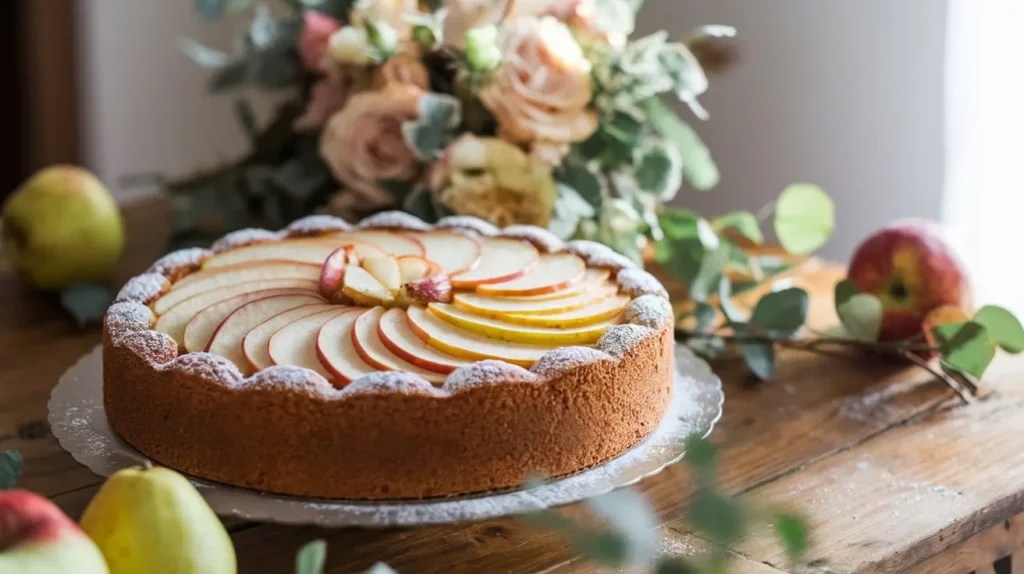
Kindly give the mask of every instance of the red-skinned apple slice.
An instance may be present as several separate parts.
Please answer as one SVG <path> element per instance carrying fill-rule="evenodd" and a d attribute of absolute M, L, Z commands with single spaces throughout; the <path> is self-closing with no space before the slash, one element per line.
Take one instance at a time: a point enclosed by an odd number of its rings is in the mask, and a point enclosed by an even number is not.
<path fill-rule="evenodd" d="M 352 330 L 352 337 L 354 341 L 356 350 L 367 363 L 380 370 L 409 372 L 420 376 L 431 383 L 440 383 L 444 381 L 444 375 L 420 367 L 403 359 L 391 352 L 381 340 L 377 328 L 385 311 L 382 307 L 376 307 L 365 312 L 356 320 Z"/>
<path fill-rule="evenodd" d="M 211 269 L 261 261 L 288 261 L 318 265 L 322 265 L 328 256 L 339 246 L 308 239 L 293 239 L 252 245 L 234 249 L 215 255 L 204 262 L 203 270 Z M 352 246 L 360 257 L 382 256 L 386 254 L 382 249 L 372 244 L 352 241 L 346 244 Z"/>
<path fill-rule="evenodd" d="M 383 344 L 393 353 L 400 358 L 410 363 L 431 371 L 444 374 L 450 373 L 458 368 L 471 363 L 472 361 L 459 358 L 442 352 L 427 344 L 415 334 L 409 326 L 405 310 L 396 308 L 386 311 L 381 317 L 377 327 L 378 334 Z"/>
<path fill-rule="evenodd" d="M 211 269 L 207 271 L 200 271 L 187 276 L 171 286 L 170 291 L 155 301 L 152 306 L 154 313 L 160 315 L 175 305 L 199 293 L 233 287 L 238 284 L 280 279 L 302 279 L 315 282 L 319 280 L 320 266 L 302 263 L 288 262 L 255 262 L 232 267 Z"/>
<path fill-rule="evenodd" d="M 202 310 L 189 321 L 184 332 L 183 345 L 188 352 L 202 351 L 206 349 L 216 330 L 227 317 L 238 308 L 250 302 L 278 295 L 300 295 L 308 297 L 311 303 L 323 302 L 322 298 L 315 294 L 302 289 L 275 289 L 273 290 L 255 291 L 230 298 L 212 305 Z"/>
<path fill-rule="evenodd" d="M 569 253 L 543 254 L 537 263 L 529 272 L 508 281 L 481 284 L 476 287 L 478 293 L 488 295 L 511 296 L 522 296 L 549 293 L 567 288 L 583 279 L 586 272 L 586 263 L 577 255 Z"/>
<path fill-rule="evenodd" d="M 400 275 L 400 283 L 403 284 L 433 275 L 443 274 L 444 270 L 437 264 L 424 257 L 418 256 L 404 256 L 397 259 Z"/>
<path fill-rule="evenodd" d="M 595 343 L 614 322 L 608 320 L 572 328 L 560 328 L 537 326 L 528 326 L 476 315 L 452 305 L 433 303 L 428 306 L 428 310 L 441 319 L 462 329 L 499 341 L 537 345 L 587 345 Z"/>
<path fill-rule="evenodd" d="M 336 303 L 345 303 L 347 298 L 343 295 L 343 281 L 345 269 L 348 265 L 358 264 L 359 259 L 354 246 L 346 245 L 333 250 L 326 258 L 321 269 L 318 285 L 320 294 L 329 301 Z"/>
<path fill-rule="evenodd" d="M 390 302 L 394 300 L 394 295 L 366 270 L 359 266 L 349 265 L 344 269 L 343 286 L 343 294 L 349 298 L 357 305 L 372 306 Z"/>
<path fill-rule="evenodd" d="M 323 325 L 341 313 L 346 313 L 352 310 L 344 307 L 336 307 L 331 309 L 303 317 L 287 325 L 276 332 L 270 339 L 268 346 L 268 353 L 274 365 L 287 365 L 306 368 L 314 371 L 330 381 L 335 379 L 320 361 L 317 350 L 317 337 Z"/>
<path fill-rule="evenodd" d="M 187 323 L 198 313 L 209 306 L 232 297 L 255 291 L 283 288 L 297 288 L 308 290 L 312 294 L 316 293 L 316 283 L 303 279 L 270 279 L 260 281 L 237 283 L 197 294 L 171 307 L 158 317 L 154 325 L 153 329 L 167 334 L 179 342 L 184 340 L 184 333 Z"/>
<path fill-rule="evenodd" d="M 449 275 L 453 275 L 473 269 L 480 259 L 481 251 L 480 242 L 475 239 L 464 234 L 448 230 L 440 230 L 422 233 L 414 236 L 425 248 L 425 258 L 436 263 Z"/>
<path fill-rule="evenodd" d="M 481 295 L 474 293 L 459 293 L 454 296 L 454 304 L 459 307 L 478 315 L 502 319 L 504 315 L 538 315 L 563 313 L 583 308 L 617 294 L 618 286 L 612 283 L 605 283 L 603 286 L 575 296 L 548 300 L 519 300 L 511 298 L 494 297 Z"/>
<path fill-rule="evenodd" d="M 472 288 L 483 284 L 503 282 L 512 280 L 528 272 L 536 265 L 540 255 L 534 246 L 521 240 L 500 238 L 488 238 L 481 244 L 481 254 L 479 262 L 473 269 L 456 275 L 452 277 L 452 285 L 457 288 Z"/>
<path fill-rule="evenodd" d="M 350 312 L 343 313 L 326 322 L 321 328 L 317 336 L 317 352 L 320 362 L 334 376 L 336 381 L 342 386 L 363 375 L 376 371 L 377 369 L 366 363 L 356 350 L 352 333 L 352 329 L 355 322 L 365 310 L 354 307 Z"/>
<path fill-rule="evenodd" d="M 242 305 L 225 318 L 212 337 L 206 351 L 221 356 L 235 363 L 243 372 L 247 371 L 249 366 L 243 350 L 242 343 L 247 334 L 255 327 L 270 318 L 287 311 L 304 306 L 321 304 L 321 299 L 303 295 L 277 295 L 258 300 Z"/>
<path fill-rule="evenodd" d="M 304 317 L 324 311 L 341 309 L 335 305 L 324 304 L 304 306 L 287 311 L 270 318 L 251 329 L 245 336 L 242 342 L 242 349 L 248 366 L 242 371 L 250 373 L 272 366 L 273 362 L 269 355 L 268 348 L 271 337 L 282 328 Z"/>
<path fill-rule="evenodd" d="M 398 257 L 401 285 L 397 298 L 399 302 L 407 306 L 418 303 L 425 305 L 431 302 L 451 302 L 453 290 L 450 278 L 439 265 L 422 257 L 412 256 Z"/>
<path fill-rule="evenodd" d="M 558 347 L 558 345 L 531 345 L 499 341 L 461 329 L 435 316 L 424 308 L 411 306 L 407 311 L 410 327 L 417 336 L 440 351 L 456 356 L 474 360 L 495 359 L 526 367 L 530 367 L 546 353 Z"/>
<path fill-rule="evenodd" d="M 373 245 L 385 252 L 395 256 L 412 255 L 424 256 L 424 246 L 412 236 L 391 230 L 359 230 L 341 232 L 314 238 L 313 241 L 329 245 L 338 246 L 345 243 L 357 242 Z"/>
<path fill-rule="evenodd" d="M 25 490 L 15 489 L 0 492 L 0 572 L 11 574 L 73 573 L 78 574 L 108 574 L 108 568 L 103 555 L 94 542 L 68 517 L 52 502 L 40 495 Z"/>
<path fill-rule="evenodd" d="M 582 280 L 566 288 L 543 294 L 522 296 L 510 296 L 505 298 L 512 300 L 535 301 L 544 301 L 572 297 L 606 286 L 611 275 L 610 270 L 601 268 L 588 268 Z"/>

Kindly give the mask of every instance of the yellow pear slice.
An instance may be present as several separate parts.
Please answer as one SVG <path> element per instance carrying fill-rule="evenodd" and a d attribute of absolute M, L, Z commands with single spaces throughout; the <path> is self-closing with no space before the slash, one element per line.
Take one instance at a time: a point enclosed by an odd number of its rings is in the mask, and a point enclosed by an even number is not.
<path fill-rule="evenodd" d="M 556 328 L 520 325 L 496 319 L 475 315 L 452 305 L 440 303 L 431 303 L 427 308 L 436 316 L 462 329 L 494 339 L 509 342 L 542 345 L 585 345 L 595 343 L 613 322 L 609 320 L 573 328 Z"/>
<path fill-rule="evenodd" d="M 457 293 L 454 297 L 454 305 L 476 314 L 500 319 L 509 314 L 523 315 L 556 314 L 576 310 L 617 294 L 618 289 L 616 285 L 607 283 L 602 287 L 571 297 L 557 299 L 536 301 L 532 300 L 520 300 L 512 298 L 486 296 L 472 293 Z"/>
<path fill-rule="evenodd" d="M 607 285 L 611 272 L 607 269 L 588 268 L 582 280 L 565 288 L 547 293 L 535 295 L 515 296 L 508 296 L 509 299 L 529 301 L 544 301 L 572 297 L 586 293 Z"/>
<path fill-rule="evenodd" d="M 543 354 L 561 346 L 557 344 L 545 345 L 532 345 L 499 341 L 464 330 L 441 319 L 422 307 L 411 307 L 406 311 L 410 327 L 420 338 L 441 351 L 456 356 L 476 360 L 495 359 L 530 368 Z"/>
<path fill-rule="evenodd" d="M 596 302 L 575 310 L 556 314 L 543 314 L 533 315 L 513 314 L 501 315 L 501 319 L 508 322 L 522 325 L 564 329 L 578 328 L 613 319 L 622 313 L 631 300 L 630 296 L 616 295 Z"/>

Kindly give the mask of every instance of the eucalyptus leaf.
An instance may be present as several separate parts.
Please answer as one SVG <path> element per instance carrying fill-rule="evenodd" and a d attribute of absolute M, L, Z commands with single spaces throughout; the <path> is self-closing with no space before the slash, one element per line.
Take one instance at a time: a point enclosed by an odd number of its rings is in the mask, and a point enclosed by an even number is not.
<path fill-rule="evenodd" d="M 230 63 L 217 71 L 209 78 L 207 89 L 215 93 L 236 89 L 245 85 L 248 80 L 250 68 L 248 62 L 243 60 Z"/>
<path fill-rule="evenodd" d="M 835 230 L 835 209 L 831 199 L 820 187 L 809 184 L 795 184 L 786 188 L 776 202 L 774 228 L 781 245 L 787 252 L 795 254 L 808 254 L 814 252 L 826 243 Z"/>
<path fill-rule="evenodd" d="M 868 293 L 858 293 L 846 298 L 846 300 L 836 308 L 840 321 L 850 336 L 858 340 L 871 342 L 877 341 L 881 328 L 884 309 L 881 300 L 877 297 Z"/>
<path fill-rule="evenodd" d="M 715 307 L 705 302 L 697 302 L 693 313 L 696 320 L 698 331 L 705 331 L 711 326 L 717 314 Z"/>
<path fill-rule="evenodd" d="M 693 566 L 686 562 L 684 558 L 677 556 L 660 560 L 655 568 L 655 574 L 699 574 L 699 571 Z"/>
<path fill-rule="evenodd" d="M 734 38 L 737 34 L 737 28 L 725 25 L 702 25 L 692 30 L 689 35 L 689 38 L 696 39 L 709 37 L 714 38 Z"/>
<path fill-rule="evenodd" d="M 301 547 L 296 557 L 296 574 L 321 574 L 325 563 L 326 557 L 327 544 L 325 540 L 321 539 L 317 539 L 309 542 Z"/>
<path fill-rule="evenodd" d="M 461 122 L 461 102 L 451 95 L 430 92 L 420 97 L 418 105 L 419 110 L 418 119 L 404 122 L 402 129 L 405 140 L 415 155 L 423 161 L 432 161 L 439 158 L 451 139 L 453 131 Z"/>
<path fill-rule="evenodd" d="M 593 11 L 596 27 L 607 34 L 625 37 L 631 35 L 635 28 L 635 10 L 630 0 L 595 0 L 595 5 Z"/>
<path fill-rule="evenodd" d="M 101 323 L 107 309 L 114 299 L 114 295 L 107 286 L 99 284 L 75 284 L 63 290 L 60 294 L 60 300 L 62 307 L 72 315 L 78 327 L 83 328 L 93 324 Z"/>
<path fill-rule="evenodd" d="M 196 10 L 204 19 L 217 19 L 224 15 L 227 8 L 227 0 L 196 0 L 195 3 Z"/>
<path fill-rule="evenodd" d="M 743 323 L 748 319 L 745 316 L 735 305 L 732 298 L 732 285 L 728 278 L 724 276 L 720 280 L 718 287 L 719 305 L 723 313 L 729 322 L 734 324 Z"/>
<path fill-rule="evenodd" d="M 800 517 L 790 514 L 783 513 L 778 515 L 775 519 L 775 527 L 777 535 L 782 542 L 788 557 L 792 560 L 799 560 L 807 550 L 808 544 L 808 534 L 806 525 Z"/>
<path fill-rule="evenodd" d="M 559 196 L 554 205 L 552 218 L 547 229 L 563 240 L 571 239 L 576 233 L 580 221 L 594 217 L 596 212 L 593 206 L 589 203 L 573 188 L 560 183 L 558 184 Z"/>
<path fill-rule="evenodd" d="M 717 288 L 719 279 L 723 274 L 724 268 L 729 256 L 729 245 L 722 242 L 717 248 L 706 252 L 701 259 L 699 268 L 689 286 L 689 294 L 692 299 L 699 302 L 706 301 L 712 292 Z"/>
<path fill-rule="evenodd" d="M 602 186 L 597 174 L 580 162 L 566 161 L 558 170 L 555 175 L 556 181 L 571 188 L 581 197 L 595 209 L 599 209 L 603 200 L 602 193 Z"/>
<path fill-rule="evenodd" d="M 664 201 L 670 201 L 677 193 L 682 183 L 682 160 L 679 150 L 673 146 L 659 142 L 643 151 L 634 170 L 634 174 L 637 184 L 642 190 L 659 198 Z"/>
<path fill-rule="evenodd" d="M 996 354 L 996 345 L 983 325 L 976 322 L 966 322 L 942 324 L 932 328 L 932 332 L 938 344 L 944 364 L 980 379 Z"/>
<path fill-rule="evenodd" d="M 692 434 L 686 438 L 685 451 L 685 461 L 695 470 L 703 472 L 711 472 L 715 471 L 717 463 L 717 449 L 705 438 L 703 438 L 696 434 Z"/>
<path fill-rule="evenodd" d="M 252 46 L 260 50 L 265 49 L 273 44 L 276 38 L 278 31 L 276 22 L 271 13 L 269 7 L 264 1 L 255 6 L 254 13 L 247 36 L 248 40 Z"/>
<path fill-rule="evenodd" d="M 775 354 L 774 345 L 769 341 L 760 340 L 755 337 L 740 324 L 733 323 L 733 327 L 737 335 L 741 337 L 740 350 L 745 362 L 752 372 L 761 380 L 767 380 L 771 378 L 774 372 Z"/>
<path fill-rule="evenodd" d="M 1007 309 L 993 305 L 987 305 L 978 310 L 972 320 L 983 326 L 994 341 L 1005 351 L 1016 354 L 1024 351 L 1024 328 L 1019 320 Z"/>
<path fill-rule="evenodd" d="M 698 223 L 702 218 L 696 213 L 688 210 L 671 208 L 666 207 L 658 214 L 659 224 L 667 239 L 690 239 L 698 237 Z"/>
<path fill-rule="evenodd" d="M 706 192 L 719 184 L 720 175 L 708 149 L 694 130 L 679 118 L 677 114 L 658 98 L 649 98 L 644 104 L 649 125 L 679 150 L 683 163 L 683 176 L 695 189 Z"/>
<path fill-rule="evenodd" d="M 190 38 L 183 38 L 179 40 L 179 46 L 182 52 L 195 64 L 205 69 L 220 69 L 229 65 L 232 60 L 230 56 L 218 50 L 206 46 Z"/>
<path fill-rule="evenodd" d="M 254 110 L 248 99 L 239 97 L 234 100 L 234 108 L 236 117 L 243 130 L 250 140 L 254 140 L 259 136 L 259 131 Z"/>
<path fill-rule="evenodd" d="M 714 542 L 726 546 L 742 537 L 746 533 L 747 525 L 747 518 L 745 509 L 741 506 L 737 500 L 715 489 L 709 488 L 699 488 L 694 494 L 690 502 L 687 515 L 689 521 L 694 528 Z"/>
<path fill-rule="evenodd" d="M 646 498 L 637 491 L 630 489 L 619 489 L 587 500 L 587 506 L 609 523 L 618 536 L 624 538 L 628 542 L 627 549 L 628 562 L 636 564 L 648 563 L 653 556 L 655 548 L 655 534 L 658 523 L 657 517 Z"/>
<path fill-rule="evenodd" d="M 809 297 L 806 291 L 799 288 L 793 287 L 777 291 L 771 292 L 763 296 L 755 306 L 750 319 L 750 324 L 768 332 L 774 337 L 789 337 L 803 326 L 807 317 L 809 305 Z"/>
<path fill-rule="evenodd" d="M 761 230 L 759 222 L 755 214 L 748 211 L 733 211 L 713 219 L 712 224 L 715 230 L 721 232 L 729 229 L 733 229 L 737 231 L 748 240 L 756 244 L 760 244 L 764 242 L 764 236 Z"/>
<path fill-rule="evenodd" d="M 855 284 L 849 279 L 840 280 L 835 286 L 834 291 L 834 304 L 836 308 L 846 303 L 850 298 L 859 293 L 859 292 Z"/>
<path fill-rule="evenodd" d="M 553 510 L 546 510 L 533 513 L 524 516 L 524 521 L 536 527 L 552 530 L 560 534 L 586 558 L 599 564 L 610 567 L 621 567 L 627 562 L 629 555 L 629 544 L 625 537 L 615 532 L 599 531 L 590 529 L 579 524 L 575 521 Z"/>
<path fill-rule="evenodd" d="M 16 484 L 22 473 L 23 467 L 23 457 L 19 450 L 9 449 L 3 452 L 0 456 L 0 490 L 12 489 Z"/>

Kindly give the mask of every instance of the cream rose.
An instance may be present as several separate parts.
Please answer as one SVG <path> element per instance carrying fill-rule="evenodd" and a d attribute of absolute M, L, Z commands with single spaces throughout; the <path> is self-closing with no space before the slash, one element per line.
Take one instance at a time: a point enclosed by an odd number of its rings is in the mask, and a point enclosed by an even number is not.
<path fill-rule="evenodd" d="M 464 46 L 465 34 L 471 29 L 498 23 L 505 14 L 508 1 L 514 1 L 515 5 L 508 16 L 513 18 L 536 17 L 551 15 L 563 21 L 573 18 L 581 5 L 592 3 L 591 0 L 445 0 L 444 7 L 447 11 L 444 23 L 444 43 L 461 48 Z"/>
<path fill-rule="evenodd" d="M 568 28 L 554 17 L 546 16 L 539 18 L 518 18 L 502 26 L 499 43 L 504 60 L 480 95 L 483 103 L 496 116 L 502 138 L 521 143 L 545 142 L 545 146 L 583 141 L 595 131 L 598 125 L 597 113 L 588 107 L 592 97 L 590 65 Z"/>
<path fill-rule="evenodd" d="M 426 91 L 429 87 L 430 80 L 428 71 L 416 51 L 408 51 L 400 53 L 389 59 L 375 70 L 373 79 L 375 88 L 381 88 L 393 83 L 412 85 Z"/>
<path fill-rule="evenodd" d="M 393 83 L 379 91 L 363 92 L 353 95 L 344 107 L 329 120 L 321 137 L 321 155 L 337 179 L 344 184 L 350 200 L 371 210 L 388 206 L 394 201 L 391 194 L 380 188 L 379 181 L 390 180 L 408 182 L 417 179 L 422 172 L 423 166 L 407 145 L 402 132 L 402 123 L 418 118 L 418 103 L 423 91 L 408 84 Z"/>
<path fill-rule="evenodd" d="M 367 23 L 380 21 L 386 23 L 399 33 L 400 38 L 407 39 L 412 27 L 409 17 L 419 13 L 418 0 L 359 0 L 351 10 L 350 19 L 352 25 L 359 27 L 365 27 Z"/>

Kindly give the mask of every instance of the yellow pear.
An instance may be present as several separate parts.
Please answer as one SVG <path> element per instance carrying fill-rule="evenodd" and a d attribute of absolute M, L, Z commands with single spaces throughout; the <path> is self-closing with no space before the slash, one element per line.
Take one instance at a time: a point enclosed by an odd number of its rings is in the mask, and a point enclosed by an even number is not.
<path fill-rule="evenodd" d="M 220 521 L 202 497 L 186 478 L 174 471 L 166 468 L 131 467 L 117 472 L 107 480 L 85 510 L 81 520 L 81 527 L 97 544 L 107 561 L 111 574 L 236 574 L 236 559 L 231 539 Z"/>
<path fill-rule="evenodd" d="M 76 283 L 103 282 L 114 273 L 124 247 L 124 227 L 117 204 L 103 183 L 89 171 L 75 166 L 60 165 L 43 169 L 28 180 L 4 202 L 2 224 L 3 250 L 17 271 L 27 282 L 41 289 L 59 290 Z"/>

